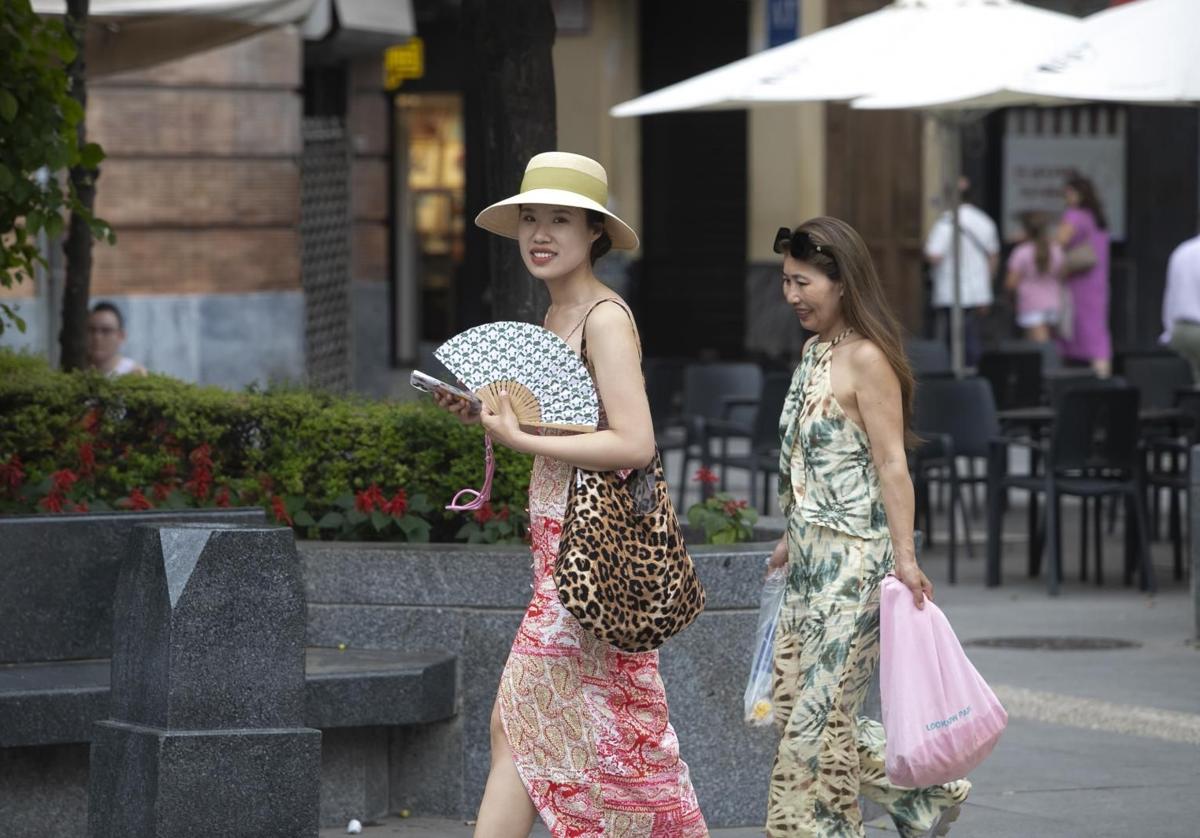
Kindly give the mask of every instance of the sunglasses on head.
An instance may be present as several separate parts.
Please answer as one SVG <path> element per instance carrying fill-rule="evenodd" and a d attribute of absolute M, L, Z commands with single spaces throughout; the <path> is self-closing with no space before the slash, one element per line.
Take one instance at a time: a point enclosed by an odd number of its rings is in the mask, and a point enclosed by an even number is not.
<path fill-rule="evenodd" d="M 832 258 L 829 246 L 815 243 L 809 233 L 802 231 L 794 232 L 786 227 L 780 227 L 776 235 L 773 248 L 774 252 L 781 254 L 788 253 L 794 258 L 804 261 L 814 253 L 820 254 Z"/>

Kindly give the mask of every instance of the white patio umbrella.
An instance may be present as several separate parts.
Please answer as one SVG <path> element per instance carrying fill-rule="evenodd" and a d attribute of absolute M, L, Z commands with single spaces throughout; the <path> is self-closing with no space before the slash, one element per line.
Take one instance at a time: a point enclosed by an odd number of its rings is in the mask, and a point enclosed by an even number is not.
<path fill-rule="evenodd" d="M 972 107 L 987 109 L 1017 102 L 1044 101 L 1009 86 L 1040 59 L 1062 45 L 1082 23 L 1078 18 L 1036 8 L 1013 0 L 898 0 L 885 8 L 620 104 L 610 111 L 619 117 L 679 111 L 777 106 L 806 101 L 868 101 L 873 97 L 897 97 L 903 93 L 932 103 L 902 106 L 910 109 L 935 110 L 934 102 L 968 98 L 980 102 Z M 956 372 L 963 369 L 962 316 L 959 300 L 960 234 L 958 223 L 958 158 L 956 149 L 948 155 L 953 163 L 946 179 L 954 226 L 952 262 L 954 271 L 951 336 L 952 360 Z M 941 115 L 955 126 L 959 121 L 957 108 Z"/>
<path fill-rule="evenodd" d="M 1120 102 L 1134 104 L 1184 104 L 1200 102 L 1200 3 L 1195 0 L 1139 0 L 1092 14 L 1037 57 L 1024 70 L 1006 79 L 996 89 L 969 92 L 952 84 L 939 89 L 905 90 L 899 86 L 891 91 L 857 99 L 853 105 L 858 108 L 886 108 L 973 109 L 995 105 L 1053 103 L 1063 100 Z"/>
<path fill-rule="evenodd" d="M 1194 0 L 1139 0 L 1097 13 L 1085 19 L 1079 35 L 1072 45 L 1041 64 L 1020 86 L 1035 95 L 1057 95 L 1080 99 L 1163 104 L 1200 102 L 1200 4 Z"/>

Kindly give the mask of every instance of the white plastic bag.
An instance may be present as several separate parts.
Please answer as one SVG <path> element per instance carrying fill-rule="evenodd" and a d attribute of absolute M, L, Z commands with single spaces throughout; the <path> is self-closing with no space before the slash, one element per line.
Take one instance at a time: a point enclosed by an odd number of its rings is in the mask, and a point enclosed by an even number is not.
<path fill-rule="evenodd" d="M 787 565 L 771 571 L 766 578 L 761 596 L 753 659 L 750 674 L 744 696 L 744 721 L 753 726 L 767 726 L 774 722 L 774 708 L 772 692 L 774 645 L 774 637 L 787 580 Z"/>

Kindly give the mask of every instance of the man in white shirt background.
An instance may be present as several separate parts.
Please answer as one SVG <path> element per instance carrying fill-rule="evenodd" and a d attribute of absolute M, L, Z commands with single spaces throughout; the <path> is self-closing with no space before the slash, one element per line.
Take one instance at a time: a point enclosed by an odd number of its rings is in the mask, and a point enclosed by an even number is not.
<path fill-rule="evenodd" d="M 1200 234 L 1180 244 L 1173 252 L 1169 260 L 1163 300 L 1163 332 L 1160 341 L 1185 358 L 1192 366 L 1194 384 L 1200 385 Z"/>
<path fill-rule="evenodd" d="M 1000 250 L 999 234 L 996 225 L 988 215 L 970 202 L 970 181 L 964 177 L 959 180 L 961 199 L 959 210 L 960 236 L 960 303 L 963 309 L 964 339 L 964 361 L 970 367 L 977 363 L 982 350 L 981 323 L 993 301 L 993 278 L 996 273 Z M 930 230 L 924 248 L 925 257 L 932 266 L 933 281 L 932 302 L 937 318 L 936 330 L 939 338 L 949 341 L 950 311 L 953 304 L 953 221 L 950 210 L 942 213 Z"/>

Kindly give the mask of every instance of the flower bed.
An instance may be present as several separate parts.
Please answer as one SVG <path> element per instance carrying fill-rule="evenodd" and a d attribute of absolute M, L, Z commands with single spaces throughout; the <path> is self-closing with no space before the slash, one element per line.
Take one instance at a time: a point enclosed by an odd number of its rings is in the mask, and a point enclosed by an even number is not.
<path fill-rule="evenodd" d="M 188 384 L 163 376 L 107 378 L 93 374 L 55 372 L 38 358 L 0 350 L 0 514 L 261 505 L 273 520 L 290 525 L 304 538 L 359 540 L 505 542 L 524 538 L 529 457 L 499 448 L 491 504 L 466 518 L 441 509 L 459 488 L 480 484 L 483 470 L 482 431 L 477 427 L 466 427 L 428 403 L 397 404 L 298 390 L 232 392 Z"/>

